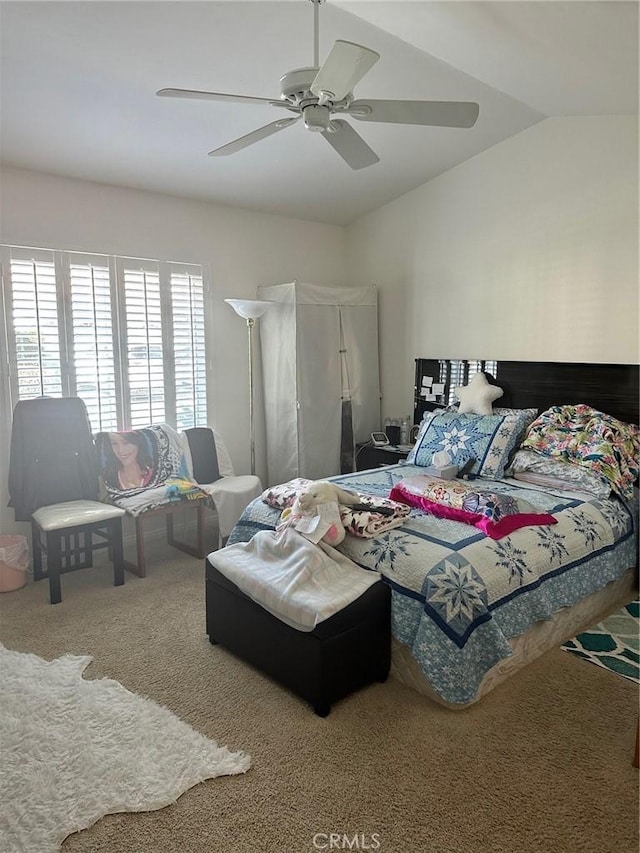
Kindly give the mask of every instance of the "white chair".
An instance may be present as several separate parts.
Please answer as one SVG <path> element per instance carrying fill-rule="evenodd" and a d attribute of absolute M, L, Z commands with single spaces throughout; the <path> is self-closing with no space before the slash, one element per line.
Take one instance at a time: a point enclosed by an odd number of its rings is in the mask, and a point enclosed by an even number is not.
<path fill-rule="evenodd" d="M 56 604 L 61 602 L 60 574 L 93 566 L 92 552 L 100 548 L 108 547 L 113 564 L 115 586 L 124 584 L 122 520 L 126 510 L 104 503 L 90 500 L 76 500 L 41 507 L 32 514 L 32 531 L 34 570 L 34 580 L 48 575 L 50 591 L 50 604 Z M 43 571 L 43 555 L 46 555 L 46 572 Z M 93 536 L 99 537 L 97 543 Z"/>
<path fill-rule="evenodd" d="M 218 517 L 219 547 L 223 546 L 243 511 L 250 502 L 262 494 L 263 489 L 260 479 L 254 475 L 235 475 L 230 455 L 220 435 L 210 427 L 195 427 L 184 431 L 183 447 L 191 476 L 201 489 L 210 496 Z"/>

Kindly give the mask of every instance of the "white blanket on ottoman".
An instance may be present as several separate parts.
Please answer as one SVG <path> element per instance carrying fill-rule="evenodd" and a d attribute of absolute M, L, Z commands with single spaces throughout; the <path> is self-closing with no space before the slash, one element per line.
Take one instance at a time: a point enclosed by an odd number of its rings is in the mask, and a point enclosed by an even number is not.
<path fill-rule="evenodd" d="M 230 545 L 211 554 L 208 558 L 216 568 L 245 594 L 273 615 L 295 629 L 308 632 L 313 631 L 317 624 L 337 613 L 357 599 L 381 578 L 378 573 L 361 568 L 339 552 L 324 543 L 317 545 L 310 542 L 293 528 L 286 528 L 280 532 L 258 531 L 249 542 Z"/>

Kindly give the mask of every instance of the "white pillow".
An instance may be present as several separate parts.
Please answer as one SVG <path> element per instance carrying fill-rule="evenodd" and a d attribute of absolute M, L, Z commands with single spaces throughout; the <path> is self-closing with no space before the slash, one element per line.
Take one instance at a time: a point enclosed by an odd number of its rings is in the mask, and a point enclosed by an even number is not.
<path fill-rule="evenodd" d="M 489 383 L 484 373 L 478 372 L 472 377 L 467 386 L 456 387 L 454 391 L 459 401 L 459 413 L 486 415 L 492 415 L 492 402 L 503 395 L 503 389 Z"/>

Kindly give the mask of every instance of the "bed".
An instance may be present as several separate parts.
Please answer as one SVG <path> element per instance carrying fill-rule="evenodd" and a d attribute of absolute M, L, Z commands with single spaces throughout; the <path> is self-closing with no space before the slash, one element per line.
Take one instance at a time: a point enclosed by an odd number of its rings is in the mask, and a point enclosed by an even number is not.
<path fill-rule="evenodd" d="M 411 484 L 422 483 L 433 449 L 464 431 L 486 427 L 486 436 L 477 439 L 468 490 L 493 496 L 495 503 L 528 508 L 531 516 L 552 517 L 555 523 L 530 523 L 494 538 L 480 525 L 426 513 L 415 502 L 401 524 L 372 537 L 348 535 L 338 549 L 360 566 L 379 573 L 392 590 L 392 676 L 449 708 L 462 708 L 477 701 L 531 660 L 601 619 L 607 613 L 632 599 L 637 586 L 638 532 L 637 468 L 630 462 L 622 487 L 590 490 L 591 463 L 570 466 L 571 478 L 554 477 L 527 467 L 528 453 L 538 459 L 560 417 L 564 437 L 566 416 L 592 418 L 593 409 L 632 425 L 638 422 L 637 365 L 548 365 L 508 362 L 502 396 L 488 417 L 426 408 L 420 393 L 416 394 L 417 415 L 424 415 L 414 450 L 406 463 L 371 470 L 352 472 L 329 478 L 345 489 L 379 498 L 410 492 Z M 248 541 L 257 531 L 275 529 L 281 510 L 258 499 L 248 506 L 229 538 L 229 544 Z M 447 377 L 462 375 L 451 370 L 451 362 L 416 361 L 416 389 L 421 389 L 424 370 L 442 380 L 447 394 Z M 501 381 L 500 362 L 492 364 L 492 385 Z M 519 370 L 516 395 L 512 391 L 514 364 Z M 567 464 L 567 458 L 551 455 L 544 460 Z M 573 393 L 563 384 L 564 378 L 579 390 Z M 525 462 L 515 464 L 521 452 Z"/>

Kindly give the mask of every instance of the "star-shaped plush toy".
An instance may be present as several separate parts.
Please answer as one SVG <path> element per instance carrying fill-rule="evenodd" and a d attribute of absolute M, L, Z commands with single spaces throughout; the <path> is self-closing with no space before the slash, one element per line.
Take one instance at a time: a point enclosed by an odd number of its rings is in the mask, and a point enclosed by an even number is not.
<path fill-rule="evenodd" d="M 454 390 L 459 402 L 459 413 L 473 413 L 481 415 L 488 415 L 492 414 L 492 402 L 503 395 L 503 390 L 496 386 L 489 384 L 486 377 L 482 372 L 475 373 L 467 386 L 456 387 Z"/>

